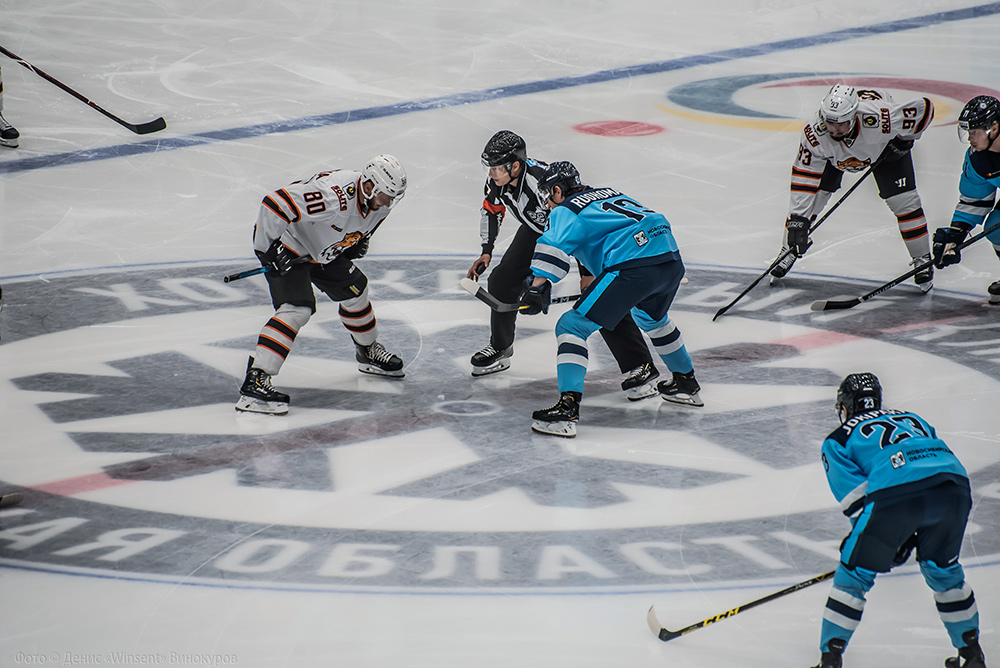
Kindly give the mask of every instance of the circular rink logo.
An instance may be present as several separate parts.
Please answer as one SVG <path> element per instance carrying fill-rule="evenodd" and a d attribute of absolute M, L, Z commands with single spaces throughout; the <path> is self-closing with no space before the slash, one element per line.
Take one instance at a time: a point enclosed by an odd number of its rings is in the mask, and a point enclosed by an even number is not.
<path fill-rule="evenodd" d="M 624 590 L 829 570 L 847 526 L 827 488 L 818 457 L 820 441 L 837 425 L 831 401 L 843 374 L 868 369 L 885 376 L 887 399 L 906 391 L 906 408 L 925 415 L 971 470 L 979 512 L 996 513 L 1000 502 L 1000 453 L 995 446 L 996 425 L 988 410 L 948 411 L 935 402 L 951 387 L 962 387 L 963 404 L 993 403 L 1000 390 L 998 320 L 978 303 L 941 293 L 923 297 L 910 285 L 846 312 L 811 313 L 812 299 L 857 296 L 865 286 L 793 274 L 776 288 L 759 287 L 715 323 L 710 318 L 753 278 L 738 271 L 693 266 L 671 312 L 693 355 L 706 404 L 702 410 L 675 406 L 654 398 L 630 404 L 620 390 L 621 373 L 596 337 L 577 439 L 567 440 L 530 433 L 530 413 L 556 398 L 554 321 L 564 306 L 545 316 L 519 318 L 516 354 L 507 373 L 472 379 L 467 358 L 487 339 L 488 310 L 456 287 L 465 270 L 441 260 L 364 259 L 383 342 L 407 362 L 403 381 L 358 374 L 351 341 L 330 301 L 322 301 L 274 384 L 293 397 L 288 417 L 237 414 L 233 407 L 258 331 L 272 312 L 262 277 L 223 285 L 219 268 L 171 266 L 6 283 L 0 354 L 0 409 L 6 440 L 0 465 L 3 487 L 25 489 L 26 504 L 0 511 L 0 564 L 51 571 L 207 585 L 362 591 L 533 591 L 597 588 Z M 978 556 L 1000 552 L 996 532 L 972 534 Z"/>
<path fill-rule="evenodd" d="M 834 84 L 841 83 L 859 88 L 875 88 L 906 92 L 906 97 L 895 96 L 898 102 L 917 96 L 929 96 L 935 104 L 935 125 L 957 123 L 957 115 L 968 100 L 978 95 L 1000 96 L 1000 92 L 980 86 L 955 82 L 880 75 L 847 73 L 781 72 L 730 76 L 689 82 L 671 88 L 666 96 L 670 105 L 658 104 L 659 109 L 670 114 L 710 124 L 771 131 L 801 132 L 803 119 L 813 117 L 825 92 Z M 802 91 L 803 87 L 815 92 Z"/>

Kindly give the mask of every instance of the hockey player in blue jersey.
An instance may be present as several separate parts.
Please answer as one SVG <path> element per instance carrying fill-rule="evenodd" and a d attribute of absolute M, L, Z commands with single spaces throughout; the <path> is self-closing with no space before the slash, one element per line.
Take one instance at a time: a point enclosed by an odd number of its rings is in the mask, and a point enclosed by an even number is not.
<path fill-rule="evenodd" d="M 985 668 L 985 659 L 978 640 L 978 612 L 972 589 L 966 582 L 958 558 L 972 502 L 968 477 L 962 464 L 926 421 L 911 412 L 882 409 L 882 389 L 877 377 L 869 372 L 847 375 L 837 391 L 836 409 L 843 424 L 826 438 L 822 446 L 822 460 L 831 490 L 852 523 L 852 530 L 842 543 L 840 559 L 823 616 L 820 649 L 823 657 L 815 668 L 842 668 L 842 654 L 862 617 L 866 593 L 874 586 L 876 575 L 904 563 L 914 548 L 923 578 L 933 592 L 937 609 L 958 656 L 945 660 L 946 668 Z"/>
<path fill-rule="evenodd" d="M 651 338 L 654 347 L 672 374 L 672 379 L 657 383 L 657 389 L 664 400 L 694 406 L 703 406 L 691 359 L 678 332 L 667 313 L 685 271 L 667 218 L 612 188 L 591 188 L 582 184 L 576 166 L 564 161 L 550 164 L 537 184 L 550 209 L 548 227 L 537 242 L 531 264 L 531 272 L 520 300 L 528 305 L 522 312 L 528 315 L 548 311 L 552 283 L 564 278 L 571 269 L 571 255 L 596 277 L 571 310 L 562 315 L 556 325 L 557 345 L 557 374 L 560 398 L 553 407 L 533 412 L 533 431 L 567 437 L 575 436 L 588 362 L 587 338 L 600 329 L 613 329 L 628 313 Z"/>
<path fill-rule="evenodd" d="M 973 98 L 967 103 L 960 114 L 958 125 L 960 137 L 971 145 L 966 153 L 959 185 L 960 198 L 949 227 L 935 230 L 933 252 L 935 265 L 939 268 L 958 263 L 961 258 L 957 245 L 963 242 L 972 229 L 982 223 L 986 229 L 1000 221 L 1000 212 L 995 208 L 996 192 L 1000 185 L 1000 144 L 997 140 L 1000 135 L 1000 102 L 995 97 L 984 95 Z M 989 304 L 1000 307 L 1000 279 L 988 286 Z M 1000 259 L 1000 228 L 987 236 L 992 243 L 996 254 Z"/>

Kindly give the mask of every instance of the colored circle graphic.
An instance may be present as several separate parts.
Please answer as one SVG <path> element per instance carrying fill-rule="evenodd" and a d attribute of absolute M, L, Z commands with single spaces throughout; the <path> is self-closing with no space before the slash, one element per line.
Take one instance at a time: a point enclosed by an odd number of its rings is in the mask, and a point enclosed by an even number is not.
<path fill-rule="evenodd" d="M 653 135 L 664 131 L 663 126 L 643 122 L 619 120 L 607 120 L 590 122 L 579 124 L 573 127 L 576 131 L 586 134 L 611 137 L 632 137 Z"/>
<path fill-rule="evenodd" d="M 869 74 L 819 73 L 788 72 L 733 76 L 709 79 L 686 83 L 671 89 L 666 96 L 671 105 L 657 105 L 661 110 L 673 115 L 709 124 L 775 131 L 800 131 L 802 118 L 780 115 L 750 108 L 736 101 L 737 96 L 748 89 L 774 89 L 796 87 L 828 87 L 838 83 L 856 86 L 911 91 L 916 94 L 931 97 L 936 106 L 935 123 L 939 125 L 954 123 L 953 108 L 960 108 L 971 98 L 982 94 L 1000 96 L 1000 92 L 985 87 L 964 83 Z"/>

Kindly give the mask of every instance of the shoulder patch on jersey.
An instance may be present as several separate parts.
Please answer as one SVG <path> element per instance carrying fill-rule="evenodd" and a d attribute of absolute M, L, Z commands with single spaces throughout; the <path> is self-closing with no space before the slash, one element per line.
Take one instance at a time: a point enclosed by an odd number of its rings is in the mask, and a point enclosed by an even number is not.
<path fill-rule="evenodd" d="M 641 247 L 645 245 L 649 242 L 649 239 L 643 230 L 633 235 L 634 240 L 636 241 L 637 245 Z"/>
<path fill-rule="evenodd" d="M 866 115 L 862 115 L 861 122 L 863 126 L 871 128 L 879 125 L 879 120 L 878 116 L 865 114 Z"/>
<path fill-rule="evenodd" d="M 988 180 L 1000 177 L 1000 154 L 989 150 L 979 151 L 970 151 L 969 158 L 970 163 L 977 174 L 983 178 Z"/>
<path fill-rule="evenodd" d="M 346 194 L 350 198 L 354 198 L 356 194 L 356 188 L 353 183 L 347 185 L 345 189 Z"/>

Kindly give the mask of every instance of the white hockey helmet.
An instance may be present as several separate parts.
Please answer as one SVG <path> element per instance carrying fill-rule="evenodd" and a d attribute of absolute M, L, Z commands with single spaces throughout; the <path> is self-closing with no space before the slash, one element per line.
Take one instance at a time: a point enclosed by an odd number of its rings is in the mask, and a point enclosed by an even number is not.
<path fill-rule="evenodd" d="M 832 87 L 821 103 L 819 111 L 820 117 L 824 122 L 837 123 L 843 123 L 851 121 L 855 118 L 859 104 L 859 99 L 855 87 L 842 84 L 837 84 Z"/>
<path fill-rule="evenodd" d="M 374 186 L 372 197 L 380 192 L 389 196 L 394 204 L 404 197 L 407 186 L 407 179 L 405 171 L 398 159 L 388 154 L 379 154 L 370 160 L 361 172 L 363 181 L 367 180 L 372 182 Z"/>

